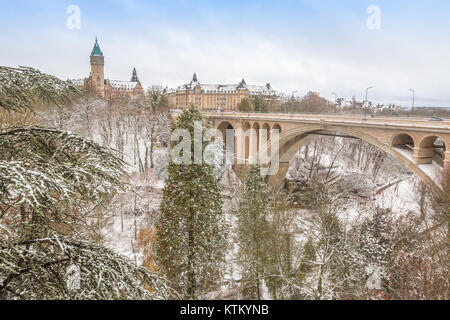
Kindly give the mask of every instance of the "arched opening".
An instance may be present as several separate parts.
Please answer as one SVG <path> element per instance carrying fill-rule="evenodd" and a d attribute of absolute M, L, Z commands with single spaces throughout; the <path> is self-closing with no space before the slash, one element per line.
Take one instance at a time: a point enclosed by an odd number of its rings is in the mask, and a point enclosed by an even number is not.
<path fill-rule="evenodd" d="M 398 152 L 412 161 L 418 162 L 417 161 L 415 154 L 416 151 L 414 150 L 416 146 L 414 139 L 412 136 L 406 133 L 399 133 L 401 134 L 397 134 L 392 138 L 391 147 Z"/>
<path fill-rule="evenodd" d="M 278 130 L 278 133 L 281 134 L 281 126 L 278 124 L 274 124 L 272 128 L 272 130 Z"/>
<path fill-rule="evenodd" d="M 222 136 L 223 137 L 221 137 L 224 143 L 225 144 L 226 144 L 227 138 L 227 130 L 232 129 L 234 129 L 230 122 L 224 121 L 226 122 L 222 122 L 217 128 L 220 132 Z"/>
<path fill-rule="evenodd" d="M 421 140 L 419 144 L 419 148 L 429 152 L 432 157 L 428 159 L 429 163 L 431 163 L 431 161 L 435 161 L 437 163 L 442 166 L 444 160 L 446 148 L 445 141 L 438 136 L 428 136 Z"/>
<path fill-rule="evenodd" d="M 401 134 L 396 135 L 392 140 L 391 146 L 393 147 L 400 148 L 413 149 L 415 145 L 414 140 L 410 135 L 405 133 L 401 133 Z"/>
<path fill-rule="evenodd" d="M 298 151 L 318 134 L 327 133 L 326 135 L 335 134 L 341 136 L 364 141 L 375 147 L 376 147 L 397 159 L 407 168 L 413 172 L 427 184 L 431 188 L 435 191 L 440 190 L 429 172 L 426 172 L 416 165 L 412 156 L 414 145 L 414 138 L 407 134 L 401 133 L 393 137 L 391 146 L 387 145 L 376 138 L 364 132 L 352 130 L 344 127 L 336 126 L 329 126 L 325 132 L 323 126 L 311 126 L 307 128 L 301 127 L 289 130 L 284 132 L 280 139 L 279 162 L 280 166 L 278 172 L 271 179 L 284 179 L 291 161 Z M 402 148 L 406 148 L 407 152 L 402 152 Z M 274 154 L 270 157 L 274 159 Z"/>
<path fill-rule="evenodd" d="M 226 121 L 222 122 L 218 127 L 219 132 L 220 131 L 222 138 L 224 150 L 225 156 L 226 154 L 227 163 L 232 162 L 234 162 L 234 158 L 236 153 L 236 139 L 235 130 L 232 124 Z"/>

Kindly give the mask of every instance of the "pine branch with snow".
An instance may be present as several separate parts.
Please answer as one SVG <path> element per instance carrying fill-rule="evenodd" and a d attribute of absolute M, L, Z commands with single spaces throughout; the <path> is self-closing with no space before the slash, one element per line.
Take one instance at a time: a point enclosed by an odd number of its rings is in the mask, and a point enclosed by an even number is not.
<path fill-rule="evenodd" d="M 0 299 L 139 299 L 176 297 L 175 292 L 168 287 L 165 281 L 153 272 L 137 267 L 129 260 L 99 245 L 85 241 L 84 230 L 90 228 L 90 222 L 117 193 L 126 189 L 124 163 L 117 151 L 75 134 L 48 127 L 3 127 L 0 131 Z M 62 104 L 70 102 L 72 95 L 79 93 L 78 89 L 68 83 L 30 68 L 15 68 L 0 67 L 0 108 L 9 111 L 30 110 L 36 102 Z M 71 266 L 79 267 L 81 287 L 74 291 L 67 283 Z"/>
<path fill-rule="evenodd" d="M 81 91 L 68 81 L 63 81 L 53 76 L 45 74 L 33 68 L 25 67 L 11 68 L 13 67 L 0 66 L 0 108 L 9 111 L 18 111 L 31 110 L 34 104 L 40 102 L 55 104 L 66 104 L 70 102 L 72 96 L 80 95 Z"/>
<path fill-rule="evenodd" d="M 130 260 L 115 253 L 111 250 L 98 245 L 52 234 L 42 238 L 24 238 L 10 227 L 0 225 L 0 298 L 7 299 L 79 299 L 160 299 L 177 298 L 176 293 L 169 288 L 165 280 L 144 268 L 135 266 Z M 78 268 L 79 274 L 73 275 L 79 279 L 72 279 L 68 273 L 72 267 Z M 70 279 L 79 281 L 77 285 L 70 283 Z"/>

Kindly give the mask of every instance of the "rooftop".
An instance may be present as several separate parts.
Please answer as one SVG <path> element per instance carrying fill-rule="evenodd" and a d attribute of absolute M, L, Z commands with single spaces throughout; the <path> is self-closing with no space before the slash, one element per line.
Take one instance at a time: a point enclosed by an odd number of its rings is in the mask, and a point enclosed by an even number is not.
<path fill-rule="evenodd" d="M 108 80 L 112 87 L 115 89 L 123 90 L 128 91 L 132 91 L 137 86 L 138 82 L 130 81 L 112 80 Z"/>
<path fill-rule="evenodd" d="M 192 81 L 188 84 L 183 85 L 178 87 L 178 90 L 194 90 L 198 86 L 200 86 L 201 90 L 206 93 L 235 93 L 239 90 L 244 90 L 248 89 L 250 93 L 255 95 L 259 94 L 266 95 L 273 95 L 277 93 L 268 82 L 266 85 L 247 85 L 244 79 L 238 84 L 201 84 L 198 80 L 197 75 L 194 73 Z"/>

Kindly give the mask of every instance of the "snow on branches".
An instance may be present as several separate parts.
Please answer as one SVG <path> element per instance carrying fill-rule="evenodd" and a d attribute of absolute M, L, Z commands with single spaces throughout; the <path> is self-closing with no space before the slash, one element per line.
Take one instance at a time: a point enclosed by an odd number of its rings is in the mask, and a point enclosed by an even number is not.
<path fill-rule="evenodd" d="M 131 261 L 98 244 L 87 242 L 87 234 L 97 228 L 105 207 L 117 193 L 128 188 L 123 178 L 125 174 L 123 156 L 117 151 L 72 133 L 41 126 L 0 127 L 0 299 L 164 299 L 177 296 L 154 272 L 138 267 Z M 73 95 L 80 93 L 73 85 L 31 68 L 16 68 L 0 67 L 0 109 L 19 112 L 30 109 L 38 102 L 68 105 Z M 75 291 L 68 283 L 69 270 L 73 266 L 79 270 L 79 288 Z"/>
<path fill-rule="evenodd" d="M 83 241 L 74 240 L 54 234 L 44 238 L 23 239 L 20 235 L 0 224 L 0 275 L 0 298 L 23 299 L 157 299 L 177 298 L 176 293 L 168 287 L 165 280 L 143 268 L 135 266 L 130 260 L 115 253 L 111 250 L 98 245 Z M 78 288 L 71 286 L 67 272 L 72 266 L 76 266 L 80 270 Z"/>
<path fill-rule="evenodd" d="M 62 208 L 73 207 L 79 207 L 88 202 L 98 203 L 105 195 L 126 187 L 120 178 L 124 175 L 122 160 L 117 156 L 117 152 L 109 148 L 101 146 L 89 140 L 67 132 L 63 132 L 56 129 L 41 127 L 13 127 L 0 132 L 0 218 L 6 214 L 13 215 L 21 210 L 44 216 L 50 211 L 61 219 Z"/>
<path fill-rule="evenodd" d="M 0 107 L 8 111 L 20 111 L 32 109 L 34 103 L 41 102 L 55 104 L 64 104 L 70 102 L 70 97 L 81 94 L 78 88 L 66 81 L 63 81 L 53 76 L 42 73 L 38 70 L 28 67 L 20 67 L 16 68 L 0 66 Z"/>

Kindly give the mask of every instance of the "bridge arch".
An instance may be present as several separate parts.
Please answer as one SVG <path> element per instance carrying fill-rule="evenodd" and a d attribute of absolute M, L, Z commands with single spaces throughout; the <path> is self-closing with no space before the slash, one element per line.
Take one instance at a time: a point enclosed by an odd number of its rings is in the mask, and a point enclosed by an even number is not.
<path fill-rule="evenodd" d="M 411 145 L 412 147 L 417 146 L 417 140 L 414 136 L 409 133 L 403 132 L 398 132 L 393 134 L 390 140 L 390 145 L 393 147 L 400 146 L 404 146 Z"/>
<path fill-rule="evenodd" d="M 230 130 L 235 130 L 234 126 L 229 122 L 227 121 L 223 121 L 217 126 L 217 130 L 218 130 L 221 132 L 224 143 L 226 143 L 227 135 L 226 136 L 226 131 L 232 129 Z"/>
<path fill-rule="evenodd" d="M 446 147 L 447 145 L 445 139 L 439 135 L 432 134 L 434 135 L 429 135 L 422 138 L 419 143 L 418 146 L 422 148 L 431 148 L 435 146 L 437 140 L 441 140 L 439 141 L 443 143 L 442 144 L 444 149 L 444 151 L 446 151 Z"/>
<path fill-rule="evenodd" d="M 447 151 L 447 145 L 445 140 L 442 136 L 433 134 L 422 137 L 423 138 L 419 142 L 418 146 L 421 151 L 421 163 L 432 163 L 432 161 L 435 161 L 444 167 L 444 160 L 446 157 L 445 155 Z"/>
<path fill-rule="evenodd" d="M 405 134 L 410 138 L 405 142 L 415 142 L 411 135 L 404 133 L 396 133 L 391 139 L 391 143 L 388 144 L 373 136 L 362 131 L 351 128 L 347 128 L 343 126 L 333 126 L 329 125 L 325 126 L 319 125 L 308 125 L 295 128 L 280 133 L 279 139 L 280 153 L 279 151 L 280 167 L 280 172 L 273 177 L 276 179 L 284 178 L 290 165 L 290 162 L 300 149 L 314 137 L 314 133 L 323 131 L 339 133 L 358 138 L 366 142 L 379 148 L 400 161 L 404 165 L 413 172 L 429 186 L 434 191 L 440 190 L 436 182 L 429 176 L 415 163 L 413 159 L 398 151 L 393 147 L 396 137 L 399 139 L 398 142 L 404 142 L 406 137 L 401 134 Z M 273 148 L 273 142 L 271 141 L 269 143 Z M 427 141 L 420 142 L 429 142 Z"/>
<path fill-rule="evenodd" d="M 234 162 L 235 155 L 237 151 L 237 144 L 235 130 L 234 126 L 230 122 L 226 121 L 222 121 L 217 127 L 218 132 L 219 131 L 221 135 L 221 139 L 223 143 L 224 152 L 226 157 L 230 157 L 230 161 Z M 229 143 L 228 139 L 233 139 L 233 143 Z"/>
<path fill-rule="evenodd" d="M 281 130 L 282 132 L 281 127 L 278 123 L 276 123 L 272 126 L 272 130 L 278 130 L 281 135 Z"/>

